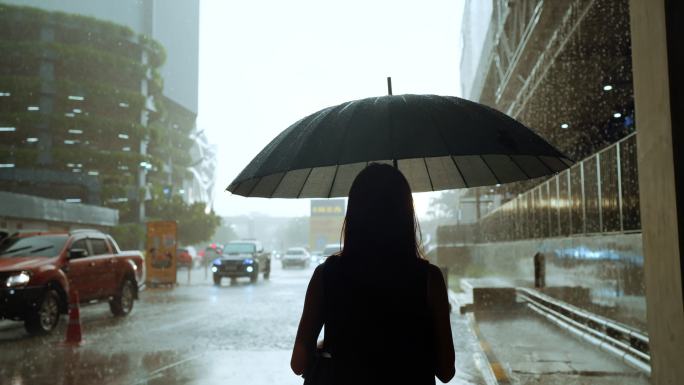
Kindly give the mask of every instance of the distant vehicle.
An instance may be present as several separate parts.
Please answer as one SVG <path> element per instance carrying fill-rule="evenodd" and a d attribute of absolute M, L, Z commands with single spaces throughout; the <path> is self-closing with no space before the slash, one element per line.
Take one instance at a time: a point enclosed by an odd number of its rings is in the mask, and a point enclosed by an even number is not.
<path fill-rule="evenodd" d="M 314 251 L 312 252 L 311 253 L 311 262 L 315 264 L 319 264 L 323 257 L 322 251 Z"/>
<path fill-rule="evenodd" d="M 340 244 L 327 244 L 322 252 L 322 256 L 319 260 L 319 264 L 325 262 L 326 258 L 334 254 L 336 254 L 340 253 L 342 249 L 342 245 Z"/>
<path fill-rule="evenodd" d="M 198 264 L 198 257 L 196 251 L 191 245 L 187 247 L 179 248 L 177 250 L 177 262 L 180 267 L 188 267 L 192 268 Z"/>
<path fill-rule="evenodd" d="M 305 248 L 301 247 L 295 247 L 291 248 L 288 248 L 286 252 L 281 259 L 282 267 L 286 268 L 294 266 L 299 266 L 303 268 L 309 266 L 311 260 L 311 256 Z"/>
<path fill-rule="evenodd" d="M 206 266 L 210 265 L 212 261 L 219 257 L 223 254 L 223 246 L 220 244 L 212 243 L 198 253 L 198 261 L 201 265 Z"/>
<path fill-rule="evenodd" d="M 322 255 L 325 257 L 341 252 L 342 248 L 342 244 L 329 244 L 325 246 Z"/>
<path fill-rule="evenodd" d="M 111 236 L 95 230 L 77 230 L 69 233 L 32 232 L 10 235 L 0 242 L 0 318 L 23 320 L 27 331 L 32 334 L 48 333 L 57 327 L 61 314 L 67 313 L 70 290 L 76 290 L 82 303 L 108 301 L 112 313 L 117 316 L 124 316 L 132 312 L 134 299 L 138 299 L 138 291 L 144 281 L 144 256 L 138 251 L 122 251 Z"/>
<path fill-rule="evenodd" d="M 254 283 L 258 281 L 258 274 L 262 271 L 264 279 L 269 279 L 271 268 L 271 252 L 264 252 L 261 242 L 253 240 L 242 240 L 230 242 L 224 246 L 222 255 L 212 261 L 212 267 L 214 285 L 220 285 L 222 277 L 228 277 L 232 280 L 241 277 L 249 277 L 251 282 Z"/>

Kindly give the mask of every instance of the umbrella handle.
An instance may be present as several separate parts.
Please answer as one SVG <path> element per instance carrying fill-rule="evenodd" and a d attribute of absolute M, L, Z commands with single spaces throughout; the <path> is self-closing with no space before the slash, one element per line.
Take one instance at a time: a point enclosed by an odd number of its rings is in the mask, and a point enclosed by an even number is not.
<path fill-rule="evenodd" d="M 392 90 L 392 88 L 391 77 L 387 77 L 387 83 L 388 91 L 388 95 L 391 96 L 393 95 Z"/>

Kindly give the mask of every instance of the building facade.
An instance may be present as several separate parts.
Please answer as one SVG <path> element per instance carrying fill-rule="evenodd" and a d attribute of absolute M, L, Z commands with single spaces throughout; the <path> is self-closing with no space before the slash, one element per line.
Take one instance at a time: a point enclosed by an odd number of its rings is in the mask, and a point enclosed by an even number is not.
<path fill-rule="evenodd" d="M 10 65 L 3 67 L 3 98 L 13 102 L 3 106 L 4 147 L 0 155 L 0 182 L 3 190 L 104 205 L 122 210 L 122 221 L 141 220 L 145 218 L 145 201 L 164 195 L 181 195 L 189 203 L 197 201 L 212 202 L 215 158 L 206 138 L 196 129 L 199 14 L 199 5 L 195 2 L 136 0 L 118 2 L 98 1 L 49 1 L 17 0 L 0 3 L 4 10 L 2 17 L 8 21 L 0 38 L 7 44 L 33 45 L 32 49 L 15 49 Z M 40 64 L 27 64 L 43 47 L 55 45 L 64 49 L 44 55 Z M 34 95 L 42 94 L 40 101 L 19 100 L 21 87 Z M 41 154 L 36 167 L 28 167 L 25 161 L 33 150 Z M 60 121 L 32 123 L 28 120 L 48 115 L 59 115 Z M 26 77 L 32 77 L 41 90 L 27 89 Z M 42 129 L 42 136 L 28 131 L 26 125 Z M 20 14 L 30 17 L 37 15 L 34 23 L 27 23 Z M 102 101 L 106 94 L 115 101 Z M 65 134 L 55 129 L 67 126 Z M 72 82 L 68 92 L 64 82 Z M 106 81 L 99 81 L 105 75 L 111 75 Z M 34 28 L 25 37 L 22 32 Z M 78 73 L 84 67 L 91 70 Z M 94 91 L 93 83 L 101 87 Z M 17 63 L 24 68 L 11 67 Z"/>
<path fill-rule="evenodd" d="M 577 162 L 570 169 L 552 177 L 505 185 L 469 190 L 463 196 L 476 198 L 488 192 L 501 197 L 501 205 L 479 216 L 474 229 L 467 227 L 468 235 L 453 225 L 438 229 L 439 257 L 445 265 L 451 260 L 478 264 L 500 270 L 492 271 L 519 283 L 532 280 L 532 256 L 539 251 L 546 255 L 549 286 L 578 285 L 590 290 L 592 302 L 578 305 L 591 307 L 595 303 L 610 304 L 618 320 L 644 328 L 646 323 L 644 259 L 642 250 L 631 46 L 629 1 L 619 0 L 550 2 L 538 0 L 507 1 L 503 0 L 482 1 L 468 0 L 465 7 L 463 29 L 462 93 L 469 99 L 491 106 L 519 120 Z"/>

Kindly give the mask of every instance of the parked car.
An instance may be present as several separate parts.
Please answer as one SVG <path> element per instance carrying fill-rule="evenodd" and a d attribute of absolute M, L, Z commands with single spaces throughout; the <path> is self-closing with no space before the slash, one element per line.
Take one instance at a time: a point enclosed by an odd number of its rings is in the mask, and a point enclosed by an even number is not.
<path fill-rule="evenodd" d="M 180 267 L 187 267 L 191 268 L 198 265 L 197 254 L 193 246 L 186 246 L 188 247 L 178 248 L 177 251 L 177 262 Z"/>
<path fill-rule="evenodd" d="M 26 330 L 32 334 L 48 333 L 58 326 L 61 314 L 67 313 L 70 290 L 76 290 L 82 303 L 108 301 L 112 313 L 116 316 L 124 316 L 132 312 L 134 299 L 138 299 L 138 292 L 144 280 L 144 266 L 143 255 L 138 251 L 122 251 L 111 236 L 95 230 L 78 230 L 67 233 L 31 232 L 11 235 L 0 242 L 0 318 L 24 321 Z"/>
<path fill-rule="evenodd" d="M 281 260 L 282 266 L 284 268 L 286 268 L 294 266 L 298 266 L 304 268 L 309 266 L 311 259 L 309 252 L 303 247 L 291 247 L 293 248 L 288 248 Z"/>
<path fill-rule="evenodd" d="M 265 252 L 260 242 L 253 240 L 241 240 L 227 243 L 223 249 L 223 254 L 212 262 L 212 268 L 214 284 L 219 286 L 223 277 L 231 278 L 231 282 L 235 279 L 241 277 L 249 277 L 252 283 L 257 282 L 259 273 L 262 272 L 264 279 L 269 279 L 271 268 L 271 252 Z"/>

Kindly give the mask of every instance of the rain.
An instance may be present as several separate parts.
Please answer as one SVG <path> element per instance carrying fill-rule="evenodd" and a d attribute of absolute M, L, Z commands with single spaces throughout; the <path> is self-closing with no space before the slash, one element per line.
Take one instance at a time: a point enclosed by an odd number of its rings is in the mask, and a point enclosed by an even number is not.
<path fill-rule="evenodd" d="M 678 8 L 666 1 L 588 0 L 553 2 L 538 0 L 321 1 L 257 2 L 130 0 L 0 0 L 0 295 L 0 384 L 237 384 L 444 383 L 464 385 L 549 384 L 663 384 L 684 374 L 671 352 L 683 352 L 682 276 L 670 273 L 681 267 L 677 178 L 681 95 L 672 92 L 682 83 L 664 63 L 676 68 L 681 49 L 671 44 Z M 649 5 L 668 12 L 641 13 Z"/>

